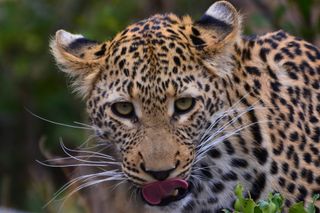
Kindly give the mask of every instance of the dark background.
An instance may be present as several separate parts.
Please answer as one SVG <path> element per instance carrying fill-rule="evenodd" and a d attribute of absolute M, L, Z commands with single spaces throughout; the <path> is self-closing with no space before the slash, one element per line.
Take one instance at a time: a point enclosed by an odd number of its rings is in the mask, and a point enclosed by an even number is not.
<path fill-rule="evenodd" d="M 66 181 L 63 170 L 41 166 L 35 160 L 45 158 L 39 148 L 41 143 L 44 151 L 62 155 L 59 138 L 63 138 L 65 144 L 70 147 L 75 147 L 84 142 L 89 137 L 85 131 L 52 124 L 41 120 L 30 114 L 26 109 L 47 119 L 63 123 L 71 124 L 75 121 L 86 122 L 84 106 L 80 99 L 71 94 L 69 82 L 63 73 L 59 72 L 49 51 L 48 44 L 50 37 L 54 35 L 55 31 L 62 28 L 74 33 L 80 33 L 91 39 L 103 41 L 111 38 L 127 25 L 155 13 L 173 12 L 179 15 L 189 14 L 195 19 L 199 18 L 214 1 L 210 0 L 74 0 L 0 0 L 0 150 L 0 207 L 12 208 L 30 212 L 56 212 L 60 204 L 54 202 L 45 209 L 41 208 Z M 320 0 L 281 0 L 277 1 L 263 0 L 233 0 L 232 2 L 244 16 L 244 34 L 260 34 L 270 31 L 282 29 L 320 46 Z M 64 212 L 83 212 L 84 202 L 75 195 L 70 198 L 64 207 Z"/>

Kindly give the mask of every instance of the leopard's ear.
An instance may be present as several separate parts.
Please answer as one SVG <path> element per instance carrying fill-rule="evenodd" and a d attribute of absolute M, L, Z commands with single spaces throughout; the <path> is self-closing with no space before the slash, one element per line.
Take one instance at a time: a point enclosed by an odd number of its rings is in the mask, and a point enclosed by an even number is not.
<path fill-rule="evenodd" d="M 232 57 L 231 57 L 234 51 L 234 45 L 237 41 L 241 39 L 241 17 L 238 13 L 236 9 L 228 2 L 224 1 L 219 1 L 210 6 L 209 8 L 201 18 L 201 19 L 193 24 L 194 27 L 192 41 L 193 42 L 197 52 L 202 58 L 204 66 L 205 66 L 216 75 L 223 76 L 231 73 L 234 69 L 234 63 Z"/>
<path fill-rule="evenodd" d="M 218 51 L 221 48 L 225 47 L 225 45 L 232 44 L 240 37 L 241 31 L 241 17 L 233 5 L 226 1 L 218 1 L 211 5 L 205 13 L 200 19 L 199 21 L 195 22 L 195 26 L 200 30 L 201 34 L 201 39 L 205 41 L 205 45 L 208 49 L 212 48 Z"/>
<path fill-rule="evenodd" d="M 55 58 L 56 62 L 60 69 L 68 74 L 72 78 L 74 90 L 84 97 L 88 95 L 92 87 L 92 83 L 100 69 L 102 57 L 107 47 L 107 43 L 100 44 L 100 43 L 90 40 L 78 34 L 72 34 L 63 30 L 58 30 L 53 38 L 50 43 L 51 51 Z"/>

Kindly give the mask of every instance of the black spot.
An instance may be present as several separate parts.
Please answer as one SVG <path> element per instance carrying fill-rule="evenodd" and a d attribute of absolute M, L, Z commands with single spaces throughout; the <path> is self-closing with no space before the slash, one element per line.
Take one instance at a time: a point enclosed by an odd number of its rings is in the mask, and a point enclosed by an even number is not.
<path fill-rule="evenodd" d="M 306 152 L 305 154 L 304 152 L 303 158 L 304 156 L 304 161 L 308 163 L 311 163 L 312 161 L 312 155 L 311 157 L 310 153 Z"/>
<path fill-rule="evenodd" d="M 126 61 L 127 60 L 123 59 L 119 62 L 119 68 L 122 69 Z"/>
<path fill-rule="evenodd" d="M 179 55 L 183 54 L 183 50 L 181 48 L 177 47 L 176 50 L 176 51 Z"/>
<path fill-rule="evenodd" d="M 260 127 L 258 123 L 258 120 L 254 112 L 254 110 L 250 110 L 252 111 L 249 111 L 249 116 L 252 124 L 250 128 L 252 135 L 253 133 L 254 142 L 259 145 L 261 144 L 263 139 L 262 138 L 261 131 Z M 251 107 L 251 106 L 248 102 L 246 98 L 242 98 L 241 101 L 244 104 L 249 107 Z"/>
<path fill-rule="evenodd" d="M 314 178 L 312 170 L 307 170 L 307 172 L 305 178 L 306 179 L 308 183 L 312 184 L 314 180 Z"/>
<path fill-rule="evenodd" d="M 102 45 L 100 50 L 94 53 L 96 57 L 97 56 L 103 56 L 106 50 L 106 44 L 104 44 Z"/>
<path fill-rule="evenodd" d="M 225 181 L 234 181 L 238 180 L 238 177 L 236 173 L 232 171 L 229 172 L 222 175 L 222 179 Z"/>
<path fill-rule="evenodd" d="M 200 33 L 196 28 L 192 27 L 191 30 L 192 28 L 192 32 L 195 36 L 199 36 L 200 34 Z"/>
<path fill-rule="evenodd" d="M 185 204 L 185 208 L 184 206 L 183 212 L 193 212 L 193 210 L 195 206 L 195 202 L 192 200 L 190 200 L 187 204 L 186 206 Z"/>
<path fill-rule="evenodd" d="M 249 66 L 245 66 L 246 71 L 250 74 L 260 76 L 261 74 L 257 67 Z"/>
<path fill-rule="evenodd" d="M 260 163 L 258 164 L 264 165 L 266 162 L 268 157 L 268 153 L 266 149 L 261 147 L 256 147 L 258 148 L 255 148 L 252 150 L 254 155 L 258 161 Z"/>
<path fill-rule="evenodd" d="M 315 143 L 319 143 L 320 139 L 320 128 L 319 127 L 315 127 L 313 130 L 314 134 L 311 138 Z"/>
<path fill-rule="evenodd" d="M 272 78 L 275 80 L 277 80 L 278 79 L 275 73 L 270 67 L 271 66 L 267 66 L 267 69 L 270 76 Z"/>
<path fill-rule="evenodd" d="M 296 56 L 289 50 L 291 49 L 289 49 L 285 47 L 284 47 L 280 49 L 282 52 L 283 53 L 289 57 L 290 58 L 292 59 Z"/>
<path fill-rule="evenodd" d="M 245 60 L 251 60 L 251 53 L 250 49 L 248 49 L 244 48 L 242 52 L 242 58 L 243 62 Z"/>
<path fill-rule="evenodd" d="M 269 55 L 270 49 L 266 48 L 261 48 L 260 51 L 259 55 L 261 59 L 265 62 L 266 62 L 266 57 L 268 53 Z"/>
<path fill-rule="evenodd" d="M 293 72 L 290 72 L 288 73 L 290 78 L 296 80 L 298 80 L 298 76 Z"/>
<path fill-rule="evenodd" d="M 121 51 L 121 55 L 124 55 L 126 52 L 127 48 L 125 47 L 123 47 Z"/>
<path fill-rule="evenodd" d="M 129 70 L 125 68 L 124 71 L 125 76 L 128 77 L 129 75 Z"/>
<path fill-rule="evenodd" d="M 201 164 L 201 172 L 206 178 L 211 179 L 212 179 L 213 176 L 212 175 L 210 171 L 210 169 L 207 164 Z"/>
<path fill-rule="evenodd" d="M 224 143 L 226 152 L 230 155 L 234 154 L 235 152 L 235 151 L 231 143 L 229 143 L 231 142 L 227 140 L 222 143 Z"/>
<path fill-rule="evenodd" d="M 250 92 L 251 90 L 251 88 L 249 84 L 247 82 L 246 84 L 245 82 L 244 87 L 247 92 Z"/>
<path fill-rule="evenodd" d="M 248 166 L 248 162 L 244 159 L 238 158 L 233 158 L 231 161 L 231 166 L 237 167 L 241 167 L 246 168 Z"/>
<path fill-rule="evenodd" d="M 315 62 L 316 58 L 308 51 L 306 51 L 306 54 L 309 59 L 313 62 Z"/>
<path fill-rule="evenodd" d="M 178 70 L 176 66 L 172 68 L 174 69 L 172 70 L 174 74 L 177 74 L 178 72 Z"/>
<path fill-rule="evenodd" d="M 205 92 L 208 92 L 210 89 L 210 87 L 207 83 L 205 86 Z"/>
<path fill-rule="evenodd" d="M 192 43 L 196 46 L 201 46 L 205 44 L 205 42 L 200 38 L 193 35 L 190 35 L 190 37 L 192 41 Z"/>
<path fill-rule="evenodd" d="M 282 170 L 284 173 L 285 174 L 289 173 L 288 172 L 289 167 L 288 163 L 283 163 L 282 166 Z"/>
<path fill-rule="evenodd" d="M 214 204 L 218 202 L 218 198 L 216 197 L 209 197 L 207 200 L 208 203 L 210 204 Z"/>
<path fill-rule="evenodd" d="M 277 81 L 269 83 L 271 84 L 271 88 L 276 92 L 280 92 L 280 90 L 281 84 Z"/>
<path fill-rule="evenodd" d="M 294 164 L 296 168 L 299 168 L 299 163 L 300 161 L 298 156 L 297 153 L 294 153 L 293 157 L 294 161 Z"/>
<path fill-rule="evenodd" d="M 283 177 L 279 177 L 278 182 L 279 185 L 284 187 L 286 183 L 286 181 Z"/>
<path fill-rule="evenodd" d="M 278 62 L 283 59 L 283 55 L 281 53 L 277 53 L 274 57 L 274 61 L 277 62 Z"/>
<path fill-rule="evenodd" d="M 256 89 L 261 89 L 261 84 L 259 80 L 255 79 L 254 80 L 254 85 Z"/>
<path fill-rule="evenodd" d="M 301 186 L 298 187 L 299 194 L 297 198 L 297 201 L 304 201 L 304 200 L 306 197 L 308 193 L 308 192 L 305 187 L 301 185 Z"/>
<path fill-rule="evenodd" d="M 270 170 L 271 174 L 277 174 L 278 172 L 278 167 L 276 162 L 274 161 L 272 161 Z"/>
<path fill-rule="evenodd" d="M 173 57 L 175 58 L 173 58 L 176 65 L 178 66 L 182 65 L 181 64 L 179 57 L 175 56 Z"/>
<path fill-rule="evenodd" d="M 130 30 L 131 32 L 135 32 L 139 30 L 141 28 L 137 27 L 135 27 Z"/>
<path fill-rule="evenodd" d="M 292 180 L 295 181 L 298 177 L 298 175 L 296 171 L 292 171 L 290 175 Z"/>
<path fill-rule="evenodd" d="M 262 173 L 258 175 L 254 181 L 252 187 L 250 191 L 250 194 L 253 200 L 257 200 L 260 196 L 261 192 L 264 188 L 266 183 L 266 178 L 264 173 Z"/>
<path fill-rule="evenodd" d="M 220 158 L 221 156 L 221 152 L 217 149 L 214 148 L 212 149 L 207 153 L 211 156 L 209 157 L 216 158 Z"/>
<path fill-rule="evenodd" d="M 215 182 L 217 183 L 213 183 L 211 187 L 211 191 L 214 193 L 218 193 L 223 191 L 225 187 L 224 186 L 222 182 Z"/>
<path fill-rule="evenodd" d="M 295 184 L 291 183 L 287 185 L 287 188 L 288 192 L 293 193 L 295 189 Z"/>
<path fill-rule="evenodd" d="M 298 140 L 298 136 L 299 136 L 297 132 L 296 131 L 292 133 L 291 133 L 289 137 L 290 141 L 295 142 Z"/>
<path fill-rule="evenodd" d="M 131 53 L 137 50 L 137 46 L 133 45 L 131 45 L 129 49 L 130 54 Z"/>

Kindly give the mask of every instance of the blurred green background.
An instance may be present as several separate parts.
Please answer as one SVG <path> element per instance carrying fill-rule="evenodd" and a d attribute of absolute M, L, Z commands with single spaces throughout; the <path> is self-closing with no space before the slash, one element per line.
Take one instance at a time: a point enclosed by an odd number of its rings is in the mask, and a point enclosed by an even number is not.
<path fill-rule="evenodd" d="M 58 139 L 62 137 L 66 145 L 74 147 L 84 142 L 88 136 L 85 131 L 56 125 L 40 120 L 29 113 L 26 109 L 48 119 L 63 123 L 71 124 L 75 121 L 86 122 L 84 106 L 80 99 L 71 94 L 70 83 L 64 74 L 59 72 L 49 51 L 48 44 L 50 37 L 54 35 L 55 31 L 62 28 L 74 33 L 80 33 L 92 39 L 101 41 L 110 39 L 127 25 L 155 13 L 173 12 L 179 15 L 189 14 L 195 19 L 199 18 L 214 1 L 209 0 L 81 0 L 0 0 L 0 149 L 0 207 L 15 209 L 31 212 L 56 212 L 57 205 L 53 204 L 45 209 L 41 208 L 66 181 L 64 174 L 61 170 L 41 166 L 34 160 L 43 158 L 39 148 L 39 142 L 43 142 L 45 149 L 53 153 L 62 154 Z M 320 46 L 320 0 L 314 0 L 233 0 L 232 2 L 244 16 L 244 33 L 249 34 L 259 34 L 281 28 Z M 64 212 L 79 212 L 76 207 L 82 205 L 78 199 L 74 198 Z"/>

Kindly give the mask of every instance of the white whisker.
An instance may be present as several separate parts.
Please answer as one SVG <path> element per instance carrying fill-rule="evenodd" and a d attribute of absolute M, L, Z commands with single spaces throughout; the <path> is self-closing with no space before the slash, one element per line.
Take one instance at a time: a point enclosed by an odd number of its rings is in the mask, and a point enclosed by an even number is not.
<path fill-rule="evenodd" d="M 36 114 L 29 110 L 30 109 L 25 108 L 25 110 L 35 117 L 47 122 L 50 123 L 62 126 L 67 127 L 78 129 L 93 130 L 90 126 L 90 128 L 88 127 L 78 126 L 67 124 L 62 123 L 50 120 L 42 117 Z"/>
<path fill-rule="evenodd" d="M 214 140 L 211 139 L 213 138 L 208 139 L 208 141 L 204 142 L 208 144 L 207 145 L 201 148 L 201 149 L 198 153 L 194 162 L 194 164 L 198 163 L 203 157 L 203 155 L 207 153 L 211 148 L 224 141 L 230 137 L 235 135 L 237 134 L 244 129 L 248 128 L 249 127 L 257 124 L 271 122 L 269 121 L 260 121 L 258 122 L 250 123 L 250 124 L 243 126 L 242 127 L 237 129 L 232 132 L 228 132 L 228 133 L 223 135 L 223 136 L 218 138 Z"/>
<path fill-rule="evenodd" d="M 112 165 L 121 165 L 120 163 L 116 162 L 110 162 L 106 164 L 89 163 L 85 164 L 86 163 L 76 164 L 66 164 L 60 165 L 56 164 L 56 165 L 51 164 L 47 164 L 43 162 L 36 160 L 36 162 L 44 166 L 55 168 L 60 168 L 77 167 L 83 166 L 86 167 L 106 167 Z"/>
<path fill-rule="evenodd" d="M 63 141 L 60 137 L 60 145 L 65 153 L 69 156 L 76 159 L 77 160 L 79 160 L 75 158 L 77 157 L 75 157 L 68 152 L 72 152 L 88 154 L 92 154 L 92 156 L 99 156 L 99 157 L 114 161 L 115 159 L 111 156 L 104 154 L 103 154 L 99 152 L 79 150 L 76 150 L 68 148 L 64 145 Z"/>
<path fill-rule="evenodd" d="M 111 170 L 109 171 L 92 174 L 84 175 L 78 177 L 71 180 L 65 184 L 54 194 L 53 198 L 48 201 L 43 207 L 44 208 L 46 207 L 55 200 L 57 200 L 58 195 L 59 196 L 69 188 L 73 185 L 80 181 L 88 181 L 91 179 L 98 178 L 96 177 L 106 176 L 110 178 L 116 177 L 120 179 L 120 177 L 124 177 L 123 176 L 122 172 L 118 172 L 118 170 Z"/>

